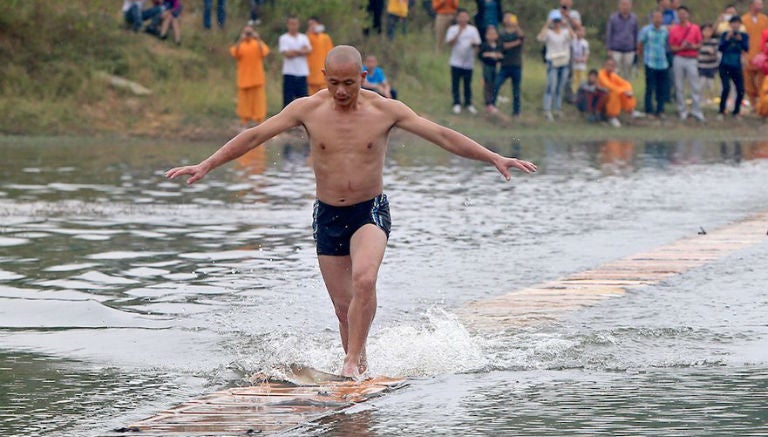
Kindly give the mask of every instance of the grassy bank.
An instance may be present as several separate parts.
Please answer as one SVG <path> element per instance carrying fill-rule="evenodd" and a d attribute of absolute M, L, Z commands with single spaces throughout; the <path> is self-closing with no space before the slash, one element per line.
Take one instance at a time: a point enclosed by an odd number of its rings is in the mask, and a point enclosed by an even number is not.
<path fill-rule="evenodd" d="M 0 132 L 8 134 L 85 135 L 101 134 L 174 138 L 224 140 L 236 132 L 234 63 L 227 50 L 248 17 L 247 1 L 229 0 L 229 27 L 225 30 L 202 30 L 200 4 L 186 1 L 182 21 L 182 46 L 122 29 L 118 2 L 107 0 L 77 0 L 52 4 L 36 0 L 6 0 L 0 6 Z M 512 136 L 522 138 L 540 136 L 592 139 L 607 137 L 645 138 L 650 137 L 750 137 L 763 135 L 762 120 L 747 117 L 739 122 L 712 122 L 705 125 L 640 120 L 617 131 L 604 125 L 587 125 L 572 107 L 567 107 L 563 119 L 548 124 L 541 118 L 541 99 L 544 87 L 544 66 L 537 56 L 539 45 L 533 39 L 539 23 L 523 23 L 528 36 L 523 82 L 523 116 L 514 122 L 505 117 L 451 115 L 450 83 L 447 52 L 436 53 L 428 16 L 417 7 L 409 21 L 409 34 L 391 42 L 378 36 L 362 37 L 366 14 L 362 8 L 340 0 L 321 2 L 299 0 L 292 2 L 277 2 L 267 13 L 259 31 L 274 51 L 267 61 L 269 114 L 281 110 L 281 60 L 275 48 L 285 14 L 301 11 L 304 17 L 314 13 L 324 19 L 335 42 L 357 45 L 365 53 L 376 53 L 406 103 L 422 114 L 471 135 L 489 138 Z M 105 82 L 103 72 L 140 83 L 152 91 L 151 95 L 139 96 Z M 600 64 L 600 20 L 584 14 L 593 46 L 593 66 Z M 473 82 L 476 106 L 483 107 L 479 66 Z M 546 6 L 534 1 L 526 13 L 535 16 Z M 510 113 L 510 103 L 501 103 L 501 112 Z M 642 94 L 642 83 L 635 83 L 636 94 Z M 511 97 L 508 85 L 501 95 Z"/>

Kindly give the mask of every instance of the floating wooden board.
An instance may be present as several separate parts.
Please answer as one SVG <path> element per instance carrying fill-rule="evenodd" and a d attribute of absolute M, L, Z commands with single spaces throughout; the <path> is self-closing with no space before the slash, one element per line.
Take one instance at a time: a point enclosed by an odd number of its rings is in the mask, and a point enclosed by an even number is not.
<path fill-rule="evenodd" d="M 561 317 L 566 313 L 624 293 L 630 289 L 659 283 L 664 280 L 704 265 L 748 247 L 768 241 L 766 234 L 768 227 L 768 210 L 708 233 L 685 238 L 647 252 L 635 254 L 553 281 L 547 282 L 503 295 L 472 303 L 459 311 L 463 321 L 472 328 L 494 330 L 550 322 Z"/>
<path fill-rule="evenodd" d="M 337 382 L 323 382 L 313 385 L 295 385 L 283 382 L 265 382 L 254 386 L 231 388 L 210 394 L 200 399 L 192 400 L 126 427 L 115 430 L 111 435 L 164 436 L 190 436 L 267 435 L 287 432 L 295 428 L 342 411 L 356 404 L 407 385 L 406 379 L 379 377 L 358 382 L 353 381 Z"/>

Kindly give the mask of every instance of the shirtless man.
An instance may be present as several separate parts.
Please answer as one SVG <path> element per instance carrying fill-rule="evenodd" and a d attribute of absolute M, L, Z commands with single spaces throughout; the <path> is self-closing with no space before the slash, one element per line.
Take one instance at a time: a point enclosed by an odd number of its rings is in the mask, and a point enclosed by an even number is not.
<path fill-rule="evenodd" d="M 390 231 L 389 203 L 383 189 L 383 168 L 389 133 L 396 127 L 409 131 L 459 156 L 490 163 L 509 181 L 511 167 L 527 173 L 536 171 L 536 166 L 530 162 L 504 157 L 487 149 L 465 136 L 421 117 L 401 102 L 384 98 L 374 92 L 360 89 L 364 78 L 360 53 L 352 46 L 338 46 L 328 53 L 323 71 L 328 88 L 310 97 L 297 99 L 281 111 L 258 126 L 240 133 L 208 158 L 196 165 L 171 169 L 165 174 L 169 179 L 188 174 L 188 185 L 198 181 L 213 169 L 235 159 L 280 133 L 298 126 L 306 128 L 310 141 L 313 169 L 316 179 L 316 197 L 313 228 L 320 269 L 339 322 L 342 344 L 346 354 L 341 372 L 343 376 L 358 378 L 366 369 L 365 346 L 376 309 L 376 281 Z"/>

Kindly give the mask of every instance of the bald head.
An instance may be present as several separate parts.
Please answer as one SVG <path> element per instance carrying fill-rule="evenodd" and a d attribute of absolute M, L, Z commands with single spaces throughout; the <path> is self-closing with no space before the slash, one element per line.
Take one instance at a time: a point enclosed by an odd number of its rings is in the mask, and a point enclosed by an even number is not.
<path fill-rule="evenodd" d="M 333 48 L 328 54 L 325 61 L 325 69 L 328 70 L 337 67 L 344 66 L 348 64 L 353 64 L 358 67 L 358 69 L 362 70 L 362 59 L 358 50 L 352 46 L 344 45 L 340 45 Z"/>

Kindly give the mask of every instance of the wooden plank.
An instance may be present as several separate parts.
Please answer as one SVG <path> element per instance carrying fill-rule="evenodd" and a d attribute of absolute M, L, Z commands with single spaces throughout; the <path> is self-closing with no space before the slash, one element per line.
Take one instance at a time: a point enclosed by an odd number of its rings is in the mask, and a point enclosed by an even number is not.
<path fill-rule="evenodd" d="M 565 313 L 615 297 L 635 288 L 654 284 L 717 260 L 743 249 L 767 241 L 768 210 L 754 215 L 742 221 L 725 226 L 703 235 L 687 237 L 652 250 L 632 255 L 553 281 L 546 282 L 499 296 L 472 303 L 458 311 L 466 325 L 478 329 L 504 329 L 511 326 L 528 326 L 538 323 L 549 323 Z"/>

